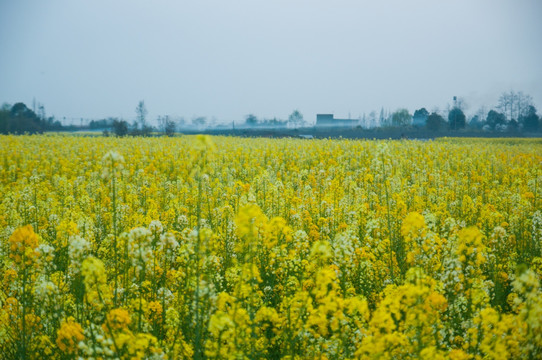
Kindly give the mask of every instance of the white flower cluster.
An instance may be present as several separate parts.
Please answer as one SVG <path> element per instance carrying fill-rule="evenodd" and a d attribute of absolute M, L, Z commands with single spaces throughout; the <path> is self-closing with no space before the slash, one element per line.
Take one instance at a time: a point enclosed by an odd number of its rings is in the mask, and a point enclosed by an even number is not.
<path fill-rule="evenodd" d="M 187 226 L 188 224 L 188 217 L 187 219 L 186 215 L 182 214 L 183 215 L 179 215 L 177 219 L 177 224 L 178 222 L 179 226 L 181 229 Z"/>
<path fill-rule="evenodd" d="M 78 272 L 81 266 L 82 261 L 87 257 L 91 247 L 90 243 L 82 237 L 78 235 L 73 235 L 75 236 L 70 236 L 69 241 L 68 255 L 71 262 L 75 271 Z"/>
<path fill-rule="evenodd" d="M 58 292 L 58 288 L 54 283 L 43 276 L 40 276 L 37 281 L 34 289 L 34 293 L 37 301 L 43 304 L 47 299 L 52 297 Z"/>
<path fill-rule="evenodd" d="M 115 354 L 113 351 L 114 348 L 113 339 L 105 334 L 103 328 L 95 324 L 91 323 L 87 329 L 85 329 L 85 340 L 79 342 L 78 347 L 81 352 L 81 356 L 80 359 L 93 359 L 114 358 Z"/>
<path fill-rule="evenodd" d="M 53 261 L 54 257 L 55 248 L 51 245 L 42 243 L 36 249 L 37 253 L 39 254 L 38 261 L 39 266 L 43 268 L 47 273 L 52 273 L 55 269 L 55 265 Z"/>
<path fill-rule="evenodd" d="M 158 220 L 152 220 L 150 224 L 149 225 L 149 229 L 153 235 L 162 234 L 163 230 L 163 226 L 161 222 Z"/>
<path fill-rule="evenodd" d="M 349 268 L 349 267 L 353 266 L 352 261 L 354 254 L 354 244 L 358 243 L 358 239 L 353 233 L 349 231 L 338 233 L 333 240 L 332 245 L 334 256 L 334 261 L 341 267 Z"/>
<path fill-rule="evenodd" d="M 166 232 L 160 236 L 159 245 L 159 249 L 163 251 L 168 255 L 174 254 L 177 249 L 179 246 L 179 244 L 173 234 L 169 232 Z"/>
<path fill-rule="evenodd" d="M 103 168 L 102 173 L 102 178 L 107 179 L 112 175 L 111 172 L 114 169 L 123 170 L 124 158 L 118 152 L 114 151 L 110 151 L 104 155 L 102 159 Z"/>
<path fill-rule="evenodd" d="M 134 266 L 139 270 L 137 271 L 142 271 L 147 263 L 150 261 L 153 255 L 152 250 L 152 234 L 150 230 L 142 227 L 138 227 L 133 229 L 127 234 L 128 252 L 130 258 L 133 266 Z"/>
<path fill-rule="evenodd" d="M 162 287 L 157 290 L 157 297 L 161 299 L 163 298 L 166 304 L 167 305 L 168 305 L 174 300 L 175 296 L 172 291 L 167 288 Z"/>

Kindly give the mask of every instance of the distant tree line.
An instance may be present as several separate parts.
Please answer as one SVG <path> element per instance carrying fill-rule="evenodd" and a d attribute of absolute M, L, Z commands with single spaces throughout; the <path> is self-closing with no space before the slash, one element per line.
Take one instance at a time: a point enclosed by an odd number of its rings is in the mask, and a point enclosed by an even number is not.
<path fill-rule="evenodd" d="M 415 110 L 413 114 L 403 107 L 393 112 L 388 112 L 382 109 L 379 118 L 374 110 L 367 116 L 359 117 L 359 128 L 415 128 L 433 131 L 460 131 L 464 129 L 491 132 L 537 132 L 542 131 L 541 119 L 534 105 L 532 97 L 521 92 L 508 91 L 501 95 L 496 106 L 488 111 L 483 108 L 468 119 L 464 112 L 465 102 L 454 97 L 454 104 L 445 111 L 434 110 L 430 113 L 425 107 Z M 217 124 L 213 118 L 210 123 L 205 116 L 194 117 L 190 124 L 186 124 L 183 118 L 175 120 L 168 116 L 158 116 L 158 127 L 150 126 L 147 120 L 148 113 L 145 103 L 142 99 L 135 108 L 136 117 L 132 124 L 123 119 L 111 118 L 90 121 L 86 126 L 64 125 L 53 117 L 46 117 L 44 107 L 40 105 L 37 113 L 20 102 L 12 106 L 5 104 L 0 108 L 0 134 L 41 133 L 47 131 L 91 130 L 96 131 L 102 130 L 104 135 L 127 136 L 148 136 L 160 133 L 170 136 L 174 135 L 178 128 L 190 131 L 199 131 L 210 128 L 225 129 L 228 124 Z M 286 120 L 276 119 L 260 119 L 254 114 L 246 115 L 244 123 L 231 122 L 230 128 L 242 127 L 249 128 L 300 128 L 308 125 L 299 110 L 294 110 Z"/>
<path fill-rule="evenodd" d="M 43 107 L 41 107 L 40 115 L 36 114 L 33 110 L 28 108 L 24 103 L 20 102 L 11 106 L 5 103 L 0 109 L 0 134 L 22 134 L 26 133 L 30 134 L 41 133 L 45 131 L 57 131 L 62 129 L 62 124 L 53 117 L 46 118 Z"/>
<path fill-rule="evenodd" d="M 108 119 L 95 120 L 91 120 L 88 125 L 88 128 L 92 130 L 108 129 L 112 128 L 114 120 L 116 120 L 112 118 L 108 118 Z"/>
<path fill-rule="evenodd" d="M 143 100 L 140 100 L 135 110 L 136 114 L 136 121 L 131 125 L 125 120 L 113 119 L 113 120 L 110 126 L 114 134 L 121 137 L 129 135 L 130 136 L 150 136 L 156 129 L 147 123 L 147 116 L 148 112 Z M 172 136 L 175 132 L 176 125 L 174 121 L 169 118 L 169 116 L 160 116 L 158 119 L 159 126 L 166 136 Z"/>
<path fill-rule="evenodd" d="M 430 113 L 425 107 L 417 110 L 411 116 L 407 109 L 399 109 L 387 117 L 381 115 L 380 125 L 384 127 L 404 127 L 425 128 L 432 131 L 456 131 L 468 128 L 472 130 L 504 132 L 537 132 L 542 130 L 541 118 L 538 114 L 531 97 L 520 92 L 511 91 L 501 94 L 497 106 L 486 113 L 482 108 L 468 120 L 464 112 L 464 101 L 454 99 L 454 105 L 444 115 L 437 110 Z"/>
<path fill-rule="evenodd" d="M 296 128 L 306 126 L 306 123 L 302 114 L 298 110 L 294 110 L 289 116 L 287 120 L 283 120 L 275 118 L 271 119 L 258 119 L 255 114 L 250 114 L 245 117 L 245 127 L 285 127 Z"/>
<path fill-rule="evenodd" d="M 144 102 L 141 100 L 136 108 L 136 120 L 131 126 L 126 120 L 122 120 L 115 118 L 110 118 L 98 120 L 91 120 L 86 126 L 64 125 L 53 117 L 46 117 L 44 107 L 40 105 L 38 113 L 27 107 L 24 103 L 20 102 L 13 105 L 5 104 L 0 108 L 0 134 L 31 134 L 42 133 L 48 131 L 65 131 L 84 130 L 86 129 L 95 131 L 100 130 L 106 135 L 112 133 L 118 136 L 124 136 L 128 135 L 137 136 L 149 136 L 155 129 L 146 122 L 147 112 Z M 167 115 L 158 119 L 160 128 L 166 135 L 170 136 L 175 133 L 176 124 Z"/>

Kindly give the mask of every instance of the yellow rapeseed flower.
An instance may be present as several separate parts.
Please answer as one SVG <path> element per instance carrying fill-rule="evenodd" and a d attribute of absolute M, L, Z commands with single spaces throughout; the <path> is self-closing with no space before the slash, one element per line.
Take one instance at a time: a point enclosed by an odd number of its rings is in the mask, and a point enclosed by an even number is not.
<path fill-rule="evenodd" d="M 39 241 L 38 235 L 34 233 L 33 229 L 31 225 L 27 225 L 17 229 L 13 233 L 9 239 L 10 251 L 10 258 L 14 260 L 14 262 L 20 266 L 29 266 L 34 262 L 38 255 L 38 253 L 34 250 L 37 248 Z"/>
<path fill-rule="evenodd" d="M 56 343 L 58 347 L 63 353 L 68 354 L 76 354 L 78 351 L 78 343 L 85 338 L 81 325 L 75 321 L 73 317 L 69 317 L 63 321 L 57 333 Z"/>

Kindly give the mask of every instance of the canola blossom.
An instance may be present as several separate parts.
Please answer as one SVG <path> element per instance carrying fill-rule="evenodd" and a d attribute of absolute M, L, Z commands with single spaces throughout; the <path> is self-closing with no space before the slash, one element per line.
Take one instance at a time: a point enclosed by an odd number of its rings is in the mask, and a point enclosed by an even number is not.
<path fill-rule="evenodd" d="M 40 136 L 0 136 L 0 359 L 537 359 L 542 358 L 542 142 L 537 139 L 443 139 L 432 141 L 394 141 L 259 139 L 198 136 L 163 138 L 116 138 L 44 135 Z"/>

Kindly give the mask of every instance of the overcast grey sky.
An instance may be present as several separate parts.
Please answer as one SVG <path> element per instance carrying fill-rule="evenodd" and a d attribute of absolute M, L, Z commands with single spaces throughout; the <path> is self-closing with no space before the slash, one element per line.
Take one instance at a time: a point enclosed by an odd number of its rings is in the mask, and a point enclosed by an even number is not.
<path fill-rule="evenodd" d="M 190 117 L 200 115 L 225 121 L 240 120 L 250 113 L 263 117 L 285 118 L 296 108 L 311 122 L 317 113 L 335 113 L 336 117 L 357 117 L 372 110 L 406 108 L 411 112 L 420 107 L 445 109 L 454 95 L 465 98 L 468 113 L 474 113 L 481 105 L 494 106 L 500 93 L 511 89 L 532 95 L 537 107 L 542 111 L 542 0 L 378 0 L 370 1 L 326 0 L 199 0 L 195 1 L 131 0 L 0 0 L 0 102 L 24 102 L 31 106 L 33 99 L 44 104 L 48 114 L 61 118 L 101 118 L 111 116 L 133 119 L 138 101 L 144 99 L 151 119 L 166 114 Z"/>

